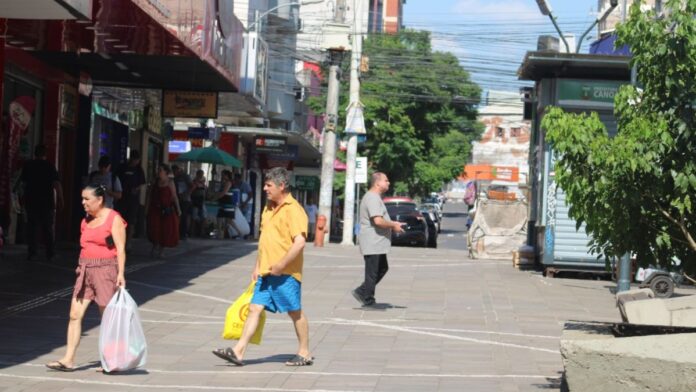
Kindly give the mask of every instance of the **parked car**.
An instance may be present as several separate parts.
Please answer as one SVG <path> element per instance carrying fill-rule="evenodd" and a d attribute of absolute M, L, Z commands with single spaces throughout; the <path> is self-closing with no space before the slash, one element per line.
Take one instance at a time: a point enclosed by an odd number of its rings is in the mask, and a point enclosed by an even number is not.
<path fill-rule="evenodd" d="M 422 203 L 425 204 L 434 204 L 438 206 L 438 208 L 442 209 L 444 202 L 444 198 L 442 198 L 435 196 L 437 197 L 427 197 L 422 199 Z"/>
<path fill-rule="evenodd" d="M 392 232 L 392 245 L 413 245 L 423 247 L 428 246 L 428 225 L 426 220 L 422 213 L 416 209 L 416 204 L 412 199 L 405 197 L 388 197 L 383 199 L 391 220 L 405 223 L 402 233 L 398 233 Z"/>
<path fill-rule="evenodd" d="M 436 227 L 436 232 L 439 233 L 441 232 L 442 220 L 442 215 L 438 213 L 440 211 L 434 205 L 430 204 L 421 204 L 417 209 L 425 216 L 426 214 L 430 215 L 433 222 Z"/>

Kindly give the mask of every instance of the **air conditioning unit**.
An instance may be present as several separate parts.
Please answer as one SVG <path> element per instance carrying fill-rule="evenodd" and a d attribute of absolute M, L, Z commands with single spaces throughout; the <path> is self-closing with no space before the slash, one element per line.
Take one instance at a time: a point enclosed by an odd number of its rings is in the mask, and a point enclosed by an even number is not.
<path fill-rule="evenodd" d="M 537 47 L 537 51 L 546 52 L 559 52 L 560 39 L 557 37 L 549 35 L 542 35 L 538 37 Z"/>

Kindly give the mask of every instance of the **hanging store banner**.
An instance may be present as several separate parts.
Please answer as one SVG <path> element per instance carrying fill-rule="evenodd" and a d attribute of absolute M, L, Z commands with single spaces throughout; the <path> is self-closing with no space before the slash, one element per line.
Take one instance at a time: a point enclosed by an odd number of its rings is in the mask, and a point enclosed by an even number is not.
<path fill-rule="evenodd" d="M 562 79 L 558 81 L 558 102 L 559 106 L 595 109 L 609 109 L 613 108 L 614 102 L 614 98 L 620 87 L 629 82 L 623 81 L 608 81 L 570 80 Z"/>
<path fill-rule="evenodd" d="M 364 184 L 368 182 L 368 174 L 367 161 L 367 157 L 356 157 L 355 184 Z"/>
<path fill-rule="evenodd" d="M 162 117 L 200 118 L 217 118 L 218 97 L 217 92 L 171 91 L 163 91 L 162 113 Z"/>
<path fill-rule="evenodd" d="M 357 134 L 361 135 L 366 133 L 364 122 L 364 118 L 362 106 L 358 105 L 352 105 L 349 109 L 347 115 L 346 127 L 345 132 L 349 134 Z"/>

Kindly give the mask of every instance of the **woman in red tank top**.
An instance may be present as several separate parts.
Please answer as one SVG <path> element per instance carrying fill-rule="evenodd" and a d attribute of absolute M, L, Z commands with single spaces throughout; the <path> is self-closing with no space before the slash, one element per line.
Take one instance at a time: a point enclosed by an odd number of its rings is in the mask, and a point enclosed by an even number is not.
<path fill-rule="evenodd" d="M 125 251 L 126 223 L 117 212 L 104 206 L 106 188 L 102 185 L 89 185 L 82 190 L 82 204 L 86 213 L 86 217 L 81 224 L 81 235 L 80 239 L 81 249 L 78 267 L 76 271 L 77 277 L 72 298 L 68 328 L 66 354 L 59 360 L 45 364 L 48 368 L 61 371 L 75 371 L 75 353 L 80 340 L 83 317 L 87 308 L 92 301 L 96 302 L 101 314 L 118 287 L 125 287 L 124 271 L 125 267 Z"/>

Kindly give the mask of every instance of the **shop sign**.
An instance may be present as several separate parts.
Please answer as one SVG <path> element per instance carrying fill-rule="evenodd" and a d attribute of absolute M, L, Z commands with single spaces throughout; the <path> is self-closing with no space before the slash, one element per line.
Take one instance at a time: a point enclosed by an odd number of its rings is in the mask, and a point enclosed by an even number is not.
<path fill-rule="evenodd" d="M 162 117 L 169 117 L 196 118 L 217 118 L 217 107 L 218 97 L 217 92 L 205 92 L 183 91 L 176 91 L 170 90 L 163 92 Z"/>
<path fill-rule="evenodd" d="M 268 153 L 268 158 L 272 160 L 287 161 L 297 161 L 299 154 L 299 145 L 283 145 L 283 151 L 279 152 L 272 152 Z"/>
<path fill-rule="evenodd" d="M 562 79 L 558 81 L 558 104 L 561 106 L 568 106 L 586 108 L 613 108 L 615 96 L 621 86 L 628 83 L 624 81 L 598 81 L 564 80 Z"/>
<path fill-rule="evenodd" d="M 75 128 L 77 124 L 78 102 L 78 90 L 71 86 L 66 84 L 60 84 L 60 125 L 66 127 Z"/>
<path fill-rule="evenodd" d="M 170 154 L 180 154 L 185 153 L 191 151 L 191 142 L 189 141 L 173 140 L 168 142 L 168 150 Z"/>
<path fill-rule="evenodd" d="M 266 100 L 268 73 L 268 44 L 261 38 L 257 32 L 249 32 L 244 34 L 244 49 L 242 55 L 242 63 L 244 66 L 243 73 L 240 81 L 241 85 L 240 92 L 251 95 L 261 104 L 265 104 Z"/>
<path fill-rule="evenodd" d="M 368 182 L 367 157 L 356 157 L 355 183 L 364 184 Z"/>
<path fill-rule="evenodd" d="M 255 149 L 257 152 L 274 153 L 284 153 L 286 150 L 286 139 L 278 137 L 256 136 L 254 143 Z"/>
<path fill-rule="evenodd" d="M 295 176 L 295 189 L 299 190 L 314 191 L 318 191 L 320 188 L 320 181 L 318 177 L 312 176 L 303 176 L 297 175 L 299 176 Z"/>

